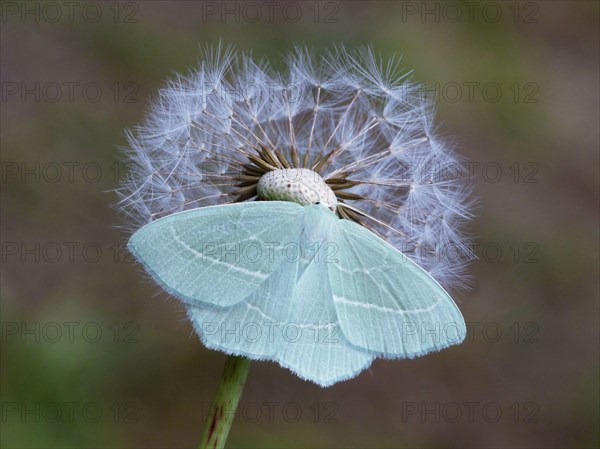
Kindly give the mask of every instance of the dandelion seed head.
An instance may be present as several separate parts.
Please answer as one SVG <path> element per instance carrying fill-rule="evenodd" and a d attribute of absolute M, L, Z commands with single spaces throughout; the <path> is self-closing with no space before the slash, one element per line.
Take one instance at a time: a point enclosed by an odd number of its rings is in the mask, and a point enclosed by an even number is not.
<path fill-rule="evenodd" d="M 469 242 L 461 230 L 472 215 L 473 204 L 461 161 L 451 146 L 438 137 L 434 123 L 435 107 L 423 89 L 400 71 L 397 58 L 384 62 L 369 46 L 352 51 L 339 46 L 318 56 L 314 51 L 299 45 L 286 56 L 287 70 L 280 74 L 267 63 L 220 45 L 206 48 L 198 68 L 167 82 L 157 95 L 143 124 L 127 132 L 129 172 L 120 189 L 118 206 L 127 216 L 132 230 L 163 216 L 193 208 L 242 201 L 260 200 L 269 174 L 278 173 L 277 193 L 288 187 L 279 182 L 285 170 L 299 169 L 316 173 L 320 201 L 333 205 L 339 217 L 359 222 L 393 245 L 425 269 L 445 287 L 465 286 L 465 268 L 472 255 Z"/>

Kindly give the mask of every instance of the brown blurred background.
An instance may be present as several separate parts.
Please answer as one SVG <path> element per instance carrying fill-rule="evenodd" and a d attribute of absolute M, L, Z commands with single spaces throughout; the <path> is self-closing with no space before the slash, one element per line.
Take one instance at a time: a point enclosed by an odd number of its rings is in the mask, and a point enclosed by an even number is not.
<path fill-rule="evenodd" d="M 476 237 L 478 259 L 472 266 L 475 288 L 456 297 L 471 330 L 465 344 L 415 360 L 377 361 L 357 378 L 324 390 L 271 363 L 253 363 L 228 447 L 517 448 L 599 447 L 599 322 L 598 243 L 599 3 L 590 1 L 488 2 L 325 1 L 321 2 L 18 2 L 4 1 L 2 7 L 1 38 L 2 261 L 1 446 L 7 448 L 195 448 L 226 357 L 203 347 L 193 333 L 180 305 L 146 281 L 121 247 L 127 236 L 115 227 L 121 220 L 108 206 L 122 171 L 117 147 L 124 144 L 122 129 L 141 123 L 150 98 L 167 78 L 196 64 L 201 46 L 223 40 L 280 64 L 280 56 L 296 41 L 321 48 L 340 41 L 350 46 L 371 42 L 384 56 L 403 54 L 402 65 L 439 92 L 438 124 L 470 162 L 480 206 L 471 230 Z"/>

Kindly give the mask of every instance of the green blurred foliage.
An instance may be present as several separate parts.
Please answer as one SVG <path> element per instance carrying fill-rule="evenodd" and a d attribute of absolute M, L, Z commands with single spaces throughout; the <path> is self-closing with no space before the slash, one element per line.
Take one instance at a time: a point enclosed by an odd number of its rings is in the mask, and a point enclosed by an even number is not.
<path fill-rule="evenodd" d="M 242 3 L 230 2 L 241 13 L 222 17 L 207 13 L 206 7 L 224 8 L 221 2 L 142 1 L 98 4 L 103 17 L 94 23 L 80 13 L 88 2 L 77 3 L 73 21 L 60 1 L 63 17 L 53 24 L 43 12 L 43 2 L 3 2 L 1 31 L 2 125 L 2 262 L 1 445 L 7 448 L 105 447 L 110 448 L 194 447 L 200 434 L 204 415 L 218 383 L 225 356 L 201 347 L 179 304 L 148 283 L 120 246 L 128 236 L 118 228 L 121 220 L 109 206 L 119 177 L 119 145 L 124 145 L 123 129 L 142 122 L 148 101 L 167 77 L 195 66 L 200 47 L 223 40 L 281 65 L 281 56 L 295 42 L 319 47 L 371 43 L 385 58 L 397 53 L 415 80 L 448 89 L 438 103 L 440 129 L 473 166 L 479 208 L 471 230 L 477 239 L 479 260 L 472 265 L 473 289 L 457 295 L 462 312 L 472 325 L 469 343 L 416 360 L 378 362 L 356 379 L 323 390 L 270 363 L 254 363 L 242 402 L 243 415 L 230 434 L 229 447 L 519 447 L 599 447 L 598 196 L 598 3 L 585 1 L 481 2 L 472 20 L 464 16 L 454 24 L 443 12 L 445 2 L 359 1 L 301 3 L 302 18 L 294 23 L 282 16 L 283 1 L 270 22 L 262 1 L 263 19 L 252 23 L 242 13 Z M 98 83 L 103 89 L 99 102 L 85 101 L 77 87 L 75 101 L 52 102 L 7 94 L 7 83 L 30 86 L 36 83 Z M 56 182 L 11 174 L 9 164 L 46 167 L 59 163 L 64 175 Z M 56 262 L 8 252 L 11 241 L 50 251 L 55 243 L 63 252 Z M 499 84 L 503 95 L 490 102 L 477 86 L 471 102 L 465 83 Z M 504 13 L 497 22 L 485 19 L 480 9 L 491 2 Z M 503 415 L 496 423 L 481 413 L 486 404 L 498 404 Z M 103 169 L 95 182 L 83 177 L 85 163 Z M 503 170 L 495 183 L 481 169 L 488 164 Z M 295 402 L 303 412 L 297 421 L 282 412 Z M 426 8 L 441 8 L 440 20 L 419 14 Z M 462 415 L 455 423 L 448 404 L 459 404 Z M 278 403 L 271 423 L 264 403 Z M 478 403 L 471 423 L 464 403 Z M 52 422 L 52 404 L 59 406 L 62 417 Z M 70 183 L 65 164 L 78 164 Z M 434 415 L 421 412 L 440 406 L 439 423 Z M 70 259 L 64 242 L 78 244 Z M 450 89 L 452 82 L 462 87 L 460 99 Z M 262 416 L 254 422 L 252 412 L 257 403 Z M 40 11 L 23 16 L 24 7 Z M 73 402 L 73 419 L 66 415 Z"/>

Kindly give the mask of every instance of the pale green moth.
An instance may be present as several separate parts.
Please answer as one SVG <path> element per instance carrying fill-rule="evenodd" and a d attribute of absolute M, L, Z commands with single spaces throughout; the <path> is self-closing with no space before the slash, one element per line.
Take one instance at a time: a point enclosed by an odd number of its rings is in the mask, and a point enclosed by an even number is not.
<path fill-rule="evenodd" d="M 252 201 L 186 210 L 156 220 L 139 229 L 130 239 L 128 247 L 151 275 L 164 289 L 186 303 L 199 335 L 207 347 L 255 359 L 274 360 L 304 378 L 324 386 L 355 376 L 371 364 L 374 358 L 412 358 L 462 342 L 466 333 L 464 319 L 451 297 L 429 274 L 410 259 L 366 228 L 352 221 L 339 218 L 331 209 L 338 205 L 335 195 L 318 174 L 308 169 L 283 169 L 271 171 L 262 177 L 258 186 L 259 198 L 268 201 Z"/>

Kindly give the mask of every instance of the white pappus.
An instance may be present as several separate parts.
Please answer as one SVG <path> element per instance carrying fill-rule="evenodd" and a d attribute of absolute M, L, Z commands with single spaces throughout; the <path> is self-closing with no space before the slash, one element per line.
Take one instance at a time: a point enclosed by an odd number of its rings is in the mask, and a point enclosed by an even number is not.
<path fill-rule="evenodd" d="M 341 204 L 337 211 L 345 218 L 355 219 L 382 237 L 421 266 L 446 288 L 465 287 L 465 266 L 472 257 L 469 241 L 460 229 L 472 216 L 470 189 L 461 173 L 462 163 L 451 147 L 435 135 L 433 103 L 422 88 L 398 72 L 398 61 L 393 59 L 385 65 L 368 46 L 352 52 L 340 46 L 319 56 L 300 45 L 287 55 L 287 70 L 282 73 L 275 71 L 268 63 L 220 46 L 205 49 L 199 68 L 167 82 L 154 101 L 144 124 L 128 132 L 127 153 L 130 171 L 118 192 L 120 199 L 118 208 L 127 214 L 129 223 L 134 230 L 156 218 L 191 208 L 255 199 L 258 177 L 269 168 L 312 168 L 331 186 Z M 343 203 L 353 207 L 344 210 Z"/>

